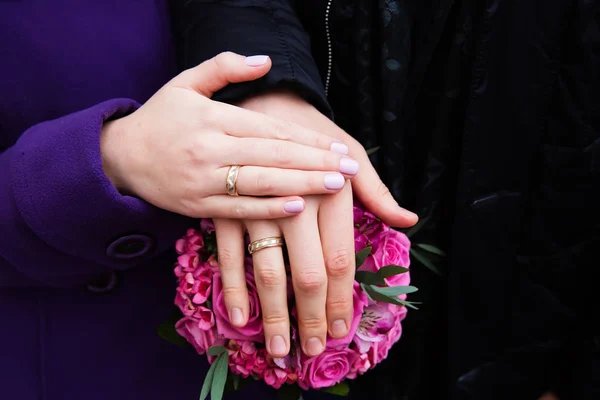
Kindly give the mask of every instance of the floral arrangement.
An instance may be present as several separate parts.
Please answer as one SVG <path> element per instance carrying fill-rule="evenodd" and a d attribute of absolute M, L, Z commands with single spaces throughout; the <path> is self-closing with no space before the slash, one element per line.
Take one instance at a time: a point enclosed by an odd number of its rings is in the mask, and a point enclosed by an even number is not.
<path fill-rule="evenodd" d="M 418 289 L 410 285 L 410 267 L 411 245 L 408 235 L 390 228 L 360 206 L 354 206 L 356 265 L 354 292 L 354 319 L 348 335 L 341 339 L 328 338 L 325 351 L 318 356 L 309 357 L 302 353 L 298 340 L 295 305 L 290 295 L 291 350 L 285 358 L 274 358 L 267 354 L 265 347 L 259 300 L 256 288 L 251 257 L 247 256 L 245 264 L 250 306 L 250 317 L 246 326 L 239 328 L 230 324 L 223 298 L 221 276 L 218 268 L 216 240 L 212 220 L 202 219 L 198 229 L 189 229 L 184 237 L 177 241 L 176 248 L 179 255 L 174 271 L 178 281 L 175 303 L 183 315 L 174 325 L 176 332 L 195 348 L 198 354 L 206 355 L 211 366 L 205 379 L 200 398 L 205 399 L 210 391 L 212 399 L 221 399 L 226 383 L 236 389 L 242 384 L 245 378 L 260 380 L 282 392 L 290 393 L 288 397 L 294 400 L 300 399 L 301 389 L 318 389 L 341 395 L 347 395 L 349 390 L 346 380 L 353 379 L 371 369 L 387 357 L 389 350 L 401 338 L 403 321 L 409 308 L 416 309 L 415 303 L 406 300 L 407 295 Z M 440 251 L 428 245 L 418 245 L 427 251 L 435 253 Z"/>

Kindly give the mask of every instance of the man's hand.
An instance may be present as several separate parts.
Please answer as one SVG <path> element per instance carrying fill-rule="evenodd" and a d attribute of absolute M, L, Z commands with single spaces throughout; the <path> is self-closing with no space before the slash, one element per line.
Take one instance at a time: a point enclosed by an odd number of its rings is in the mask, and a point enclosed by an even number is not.
<path fill-rule="evenodd" d="M 390 226 L 402 228 L 413 226 L 417 223 L 418 219 L 417 215 L 400 207 L 379 177 L 371 163 L 363 146 L 321 113 L 313 106 L 294 93 L 287 91 L 274 91 L 253 97 L 241 103 L 241 107 L 266 114 L 284 120 L 296 123 L 316 131 L 332 136 L 349 146 L 349 156 L 358 162 L 360 166 L 358 174 L 351 180 L 354 193 L 366 208 Z"/>

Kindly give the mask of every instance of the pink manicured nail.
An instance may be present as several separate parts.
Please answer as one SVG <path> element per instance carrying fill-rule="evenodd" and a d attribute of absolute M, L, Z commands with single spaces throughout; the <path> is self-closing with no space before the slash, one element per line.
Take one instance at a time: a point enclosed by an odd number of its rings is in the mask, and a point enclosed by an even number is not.
<path fill-rule="evenodd" d="M 326 189 L 333 190 L 338 190 L 344 187 L 345 183 L 345 179 L 343 175 L 336 173 L 332 173 L 330 174 L 326 174 L 324 178 L 324 185 Z"/>
<path fill-rule="evenodd" d="M 347 155 L 349 151 L 348 147 L 344 144 L 340 142 L 335 142 L 331 144 L 330 149 L 332 151 L 343 155 Z"/>
<path fill-rule="evenodd" d="M 356 175 L 358 171 L 359 167 L 359 166 L 358 162 L 349 158 L 342 158 L 340 161 L 340 171 L 345 174 L 348 175 Z"/>
<path fill-rule="evenodd" d="M 270 348 L 271 352 L 278 355 L 282 355 L 286 353 L 286 345 L 285 341 L 281 335 L 276 335 L 271 338 L 270 344 Z"/>
<path fill-rule="evenodd" d="M 237 326 L 241 326 L 243 323 L 243 316 L 242 311 L 238 308 L 232 308 L 230 318 L 233 325 Z"/>
<path fill-rule="evenodd" d="M 316 337 L 312 337 L 307 340 L 305 344 L 305 348 L 307 355 L 311 356 L 315 356 L 320 354 L 323 350 L 323 345 L 320 339 Z"/>
<path fill-rule="evenodd" d="M 302 201 L 296 200 L 294 201 L 290 201 L 285 203 L 284 206 L 284 211 L 290 213 L 298 213 L 304 210 L 304 204 Z"/>
<path fill-rule="evenodd" d="M 267 61 L 269 57 L 265 55 L 257 55 L 253 56 L 250 56 L 246 57 L 245 62 L 247 66 L 254 66 L 252 67 L 260 66 L 264 65 Z"/>

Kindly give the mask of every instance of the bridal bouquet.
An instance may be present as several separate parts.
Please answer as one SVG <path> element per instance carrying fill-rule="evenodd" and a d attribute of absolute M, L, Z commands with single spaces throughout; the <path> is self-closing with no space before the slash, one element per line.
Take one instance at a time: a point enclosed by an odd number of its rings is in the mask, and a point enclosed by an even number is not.
<path fill-rule="evenodd" d="M 325 351 L 318 356 L 309 357 L 302 353 L 298 338 L 295 304 L 292 299 L 289 308 L 291 327 L 291 350 L 288 356 L 276 359 L 266 353 L 259 301 L 254 277 L 252 259 L 248 256 L 245 263 L 250 305 L 250 316 L 246 327 L 239 328 L 230 324 L 223 298 L 221 277 L 217 263 L 218 255 L 212 220 L 201 220 L 199 229 L 189 229 L 184 237 L 177 241 L 176 248 L 179 255 L 174 271 L 178 281 L 175 303 L 184 316 L 175 323 L 176 332 L 190 343 L 200 355 L 206 355 L 211 366 L 205 380 L 200 399 L 205 399 L 210 391 L 213 399 L 221 399 L 226 383 L 237 389 L 245 378 L 260 380 L 273 387 L 291 393 L 290 398 L 298 400 L 301 389 L 319 389 L 342 395 L 348 392 L 346 381 L 364 373 L 386 358 L 390 349 L 402 334 L 402 322 L 409 308 L 416 308 L 413 303 L 406 301 L 406 295 L 418 289 L 409 285 L 410 241 L 404 233 L 391 229 L 362 207 L 354 206 L 356 262 L 357 267 L 354 288 L 354 318 L 349 334 L 343 339 L 328 338 Z"/>

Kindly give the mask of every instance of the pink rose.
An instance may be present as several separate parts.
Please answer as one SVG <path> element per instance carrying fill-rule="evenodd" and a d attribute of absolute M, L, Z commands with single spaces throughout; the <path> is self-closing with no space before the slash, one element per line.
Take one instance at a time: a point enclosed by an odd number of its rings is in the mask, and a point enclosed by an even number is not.
<path fill-rule="evenodd" d="M 345 379 L 355 361 L 359 356 L 357 352 L 348 348 L 340 349 L 327 349 L 318 356 L 309 358 L 304 358 L 302 364 L 302 368 L 299 375 L 299 384 L 303 387 L 313 388 L 315 389 L 332 386 L 340 382 Z"/>
<path fill-rule="evenodd" d="M 213 292 L 212 299 L 212 304 L 216 319 L 216 323 L 218 332 L 227 339 L 246 340 L 256 342 L 264 342 L 263 328 L 259 301 L 253 273 L 246 273 L 246 278 L 249 300 L 249 318 L 247 324 L 243 327 L 236 327 L 231 325 L 225 304 L 222 289 L 221 274 L 218 272 L 213 275 L 213 283 L 212 288 Z"/>
<path fill-rule="evenodd" d="M 355 361 L 351 367 L 349 374 L 347 376 L 348 379 L 355 379 L 359 375 L 361 375 L 371 368 L 371 364 L 369 358 L 367 354 L 360 354 Z"/>
<path fill-rule="evenodd" d="M 194 346 L 198 354 L 204 354 L 208 348 L 221 342 L 218 337 L 218 334 L 215 327 L 207 330 L 200 328 L 200 323 L 198 319 L 191 317 L 184 317 L 176 323 L 175 327 L 179 335 L 185 338 L 188 342 Z"/>
<path fill-rule="evenodd" d="M 359 325 L 364 310 L 368 303 L 368 299 L 366 295 L 362 290 L 357 282 L 355 282 L 354 286 L 353 305 L 354 309 L 352 323 L 350 327 L 349 332 L 345 337 L 336 339 L 329 337 L 327 339 L 326 346 L 332 348 L 340 346 L 348 346 L 352 341 Z"/>
<path fill-rule="evenodd" d="M 365 210 L 362 205 L 355 205 L 354 208 L 355 243 L 356 252 L 367 246 L 371 246 L 373 252 L 376 251 L 379 245 L 380 239 L 383 233 L 389 230 L 389 227 L 381 222 L 375 215 Z"/>
<path fill-rule="evenodd" d="M 407 236 L 400 232 L 393 230 L 389 230 L 382 235 L 378 249 L 368 257 L 360 268 L 362 270 L 374 272 L 378 271 L 381 267 L 389 265 L 395 265 L 407 268 L 410 266 L 410 242 Z M 388 286 L 407 286 L 410 282 L 410 274 L 404 273 L 386 279 Z"/>

